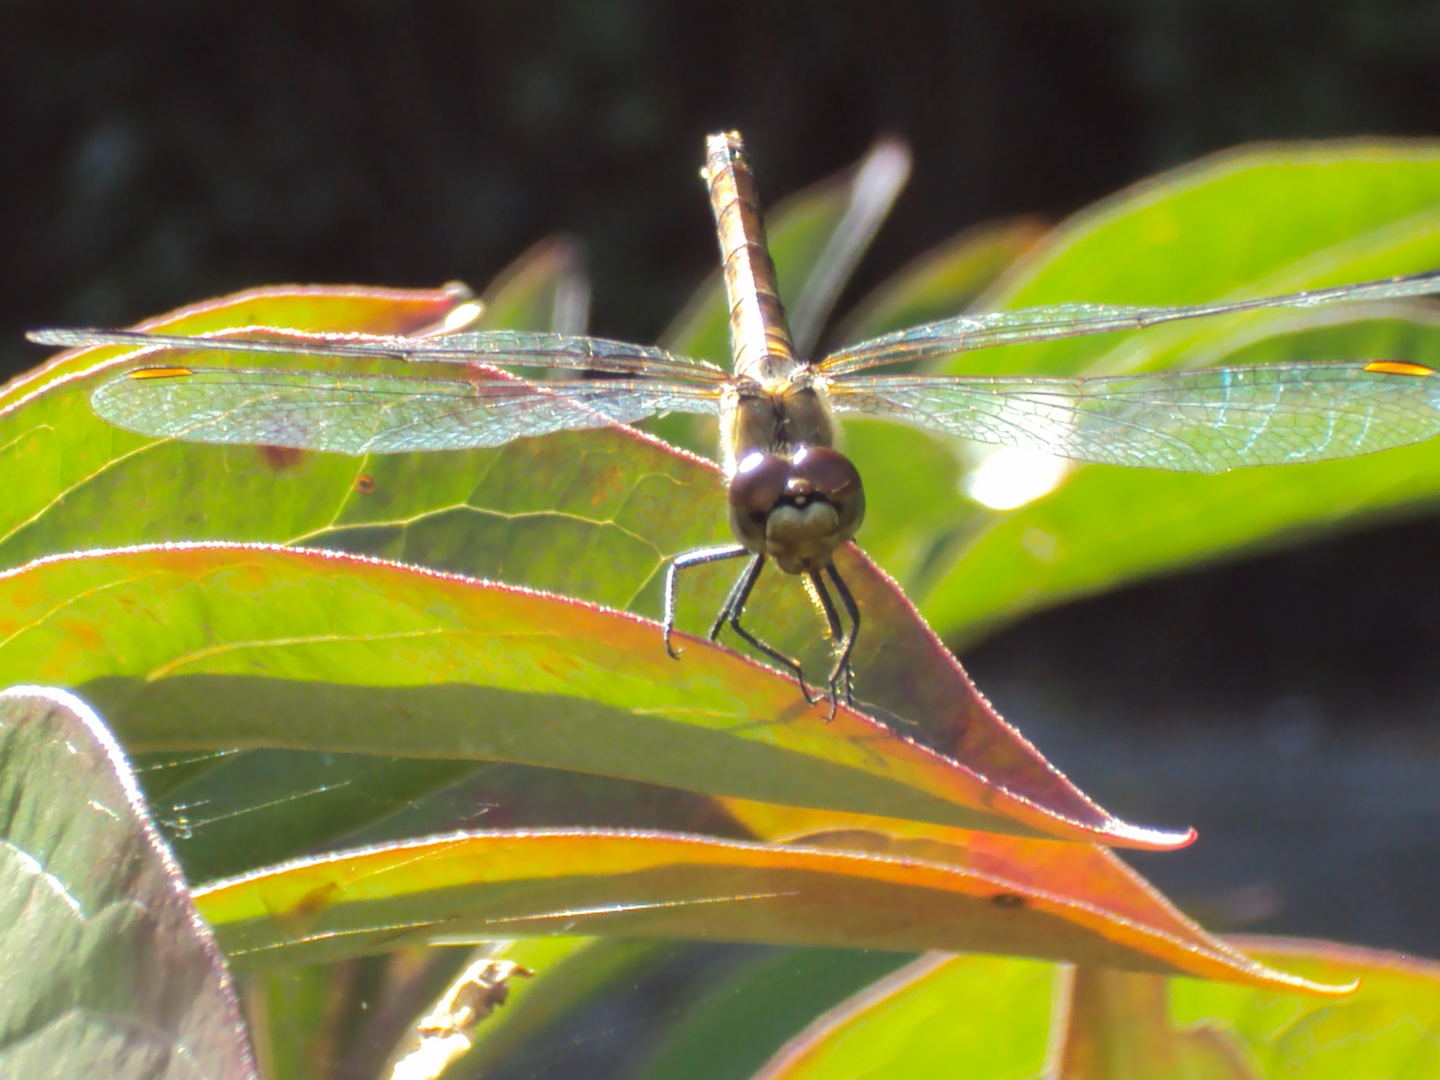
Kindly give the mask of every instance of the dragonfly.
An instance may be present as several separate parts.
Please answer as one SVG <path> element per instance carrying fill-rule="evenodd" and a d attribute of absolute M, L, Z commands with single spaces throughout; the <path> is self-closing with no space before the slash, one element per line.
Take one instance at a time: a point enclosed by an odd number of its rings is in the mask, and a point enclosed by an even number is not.
<path fill-rule="evenodd" d="M 832 558 L 862 525 L 866 499 L 859 471 L 836 446 L 837 417 L 877 417 L 967 439 L 1035 450 L 1084 462 L 1204 473 L 1353 456 L 1420 441 L 1440 433 L 1440 377 L 1421 363 L 1385 359 L 1236 366 L 1092 377 L 981 377 L 876 371 L 989 347 L 1140 329 L 1164 323 L 1262 310 L 1419 297 L 1440 292 L 1440 271 L 1246 300 L 1162 308 L 1075 303 L 951 317 L 846 346 L 814 363 L 797 355 L 779 296 L 752 174 L 738 132 L 709 136 L 703 173 L 715 219 L 730 315 L 731 369 L 648 346 L 583 336 L 509 331 L 457 332 L 427 337 L 315 334 L 270 329 L 222 337 L 85 329 L 41 330 L 27 335 L 37 343 L 69 347 L 132 345 L 138 363 L 97 386 L 90 401 L 97 415 L 130 432 L 204 443 L 265 445 L 357 455 L 497 446 L 521 437 L 634 422 L 661 413 L 716 415 L 733 542 L 682 553 L 669 563 L 664 581 L 663 644 L 672 657 L 678 576 L 689 568 L 732 559 L 747 560 L 708 631 L 715 642 L 724 628 L 795 676 L 808 703 L 815 703 L 800 662 L 768 644 L 740 621 L 765 565 L 804 578 L 826 624 L 834 661 L 826 684 L 832 708 L 854 701 L 853 655 L 862 613 Z M 385 362 L 361 373 L 321 361 L 349 357 Z M 538 367 L 569 378 L 528 377 Z"/>

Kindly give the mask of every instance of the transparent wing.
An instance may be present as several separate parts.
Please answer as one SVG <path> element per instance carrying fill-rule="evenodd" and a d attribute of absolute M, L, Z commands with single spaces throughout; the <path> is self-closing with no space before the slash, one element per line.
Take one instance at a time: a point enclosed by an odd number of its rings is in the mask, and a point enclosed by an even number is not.
<path fill-rule="evenodd" d="M 188 365 L 208 352 L 267 354 L 291 357 L 389 358 L 415 362 L 481 362 L 490 364 L 594 371 L 633 376 L 710 381 L 723 376 L 724 370 L 708 362 L 674 354 L 658 348 L 596 338 L 539 332 L 497 331 L 451 334 L 422 338 L 345 334 L 322 334 L 249 327 L 238 336 L 198 337 L 118 330 L 50 329 L 29 332 L 26 338 L 37 343 L 64 347 L 127 346 L 156 350 L 148 358 Z"/>
<path fill-rule="evenodd" d="M 931 358 L 993 346 L 1022 343 L 1141 328 L 1166 322 L 1284 307 L 1301 308 L 1337 303 L 1396 299 L 1440 293 L 1440 271 L 1258 299 L 1175 307 L 1135 307 L 1074 303 L 962 316 L 916 326 L 862 342 L 834 353 L 816 367 L 830 377 L 884 365 Z"/>
<path fill-rule="evenodd" d="M 1212 473 L 1243 466 L 1293 463 L 1352 456 L 1421 441 L 1440 433 L 1440 374 L 1419 365 L 1385 361 L 1227 367 L 1140 375 L 1072 379 L 1000 377 L 861 376 L 828 387 L 837 412 L 870 415 L 985 442 L 1023 447 L 1088 462 Z"/>
<path fill-rule="evenodd" d="M 536 384 L 476 370 L 473 378 L 425 378 L 301 370 L 163 367 L 134 369 L 101 385 L 92 396 L 92 408 L 108 422 L 143 435 L 209 443 L 269 445 L 355 454 L 469 448 L 499 445 L 519 437 L 626 423 L 663 412 L 717 412 L 719 388 L 651 380 L 582 380 Z"/>

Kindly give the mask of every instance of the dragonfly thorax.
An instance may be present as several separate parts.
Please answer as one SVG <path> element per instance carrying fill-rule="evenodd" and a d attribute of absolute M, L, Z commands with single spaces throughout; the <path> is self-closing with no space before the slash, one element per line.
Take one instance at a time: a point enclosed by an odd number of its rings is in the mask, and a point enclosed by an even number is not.
<path fill-rule="evenodd" d="M 834 445 L 836 430 L 823 384 L 814 378 L 808 366 L 793 369 L 787 378 L 765 382 L 745 376 L 735 378 L 723 393 L 721 405 L 721 440 L 727 476 L 733 477 L 740 461 L 755 452 L 789 457 L 802 447 L 830 447 Z"/>
<path fill-rule="evenodd" d="M 739 462 L 729 486 L 730 522 L 735 536 L 749 552 L 771 556 L 778 566 L 788 573 L 817 572 L 830 563 L 834 550 L 854 537 L 864 516 L 865 498 L 859 473 L 844 454 L 825 446 L 800 447 L 788 456 L 754 451 Z"/>

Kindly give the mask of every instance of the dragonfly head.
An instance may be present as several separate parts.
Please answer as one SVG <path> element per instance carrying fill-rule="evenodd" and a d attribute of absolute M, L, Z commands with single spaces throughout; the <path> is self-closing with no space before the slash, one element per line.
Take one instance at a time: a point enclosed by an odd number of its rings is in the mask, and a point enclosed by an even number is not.
<path fill-rule="evenodd" d="M 729 487 L 730 520 L 733 533 L 748 551 L 771 556 L 781 569 L 789 573 L 817 572 L 830 562 L 833 551 L 854 536 L 864 516 L 865 498 L 860 476 L 848 457 L 829 447 L 799 447 L 789 457 L 759 452 L 750 453 L 739 463 Z"/>

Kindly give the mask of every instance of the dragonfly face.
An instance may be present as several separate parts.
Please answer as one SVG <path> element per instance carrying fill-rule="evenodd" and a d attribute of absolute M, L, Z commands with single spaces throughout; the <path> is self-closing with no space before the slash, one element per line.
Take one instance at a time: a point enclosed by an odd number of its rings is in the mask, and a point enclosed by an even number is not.
<path fill-rule="evenodd" d="M 788 457 L 755 451 L 741 461 L 729 485 L 730 525 L 740 544 L 752 554 L 772 556 L 781 569 L 792 574 L 820 571 L 830 563 L 835 550 L 855 536 L 863 518 L 865 506 L 863 486 L 857 469 L 845 455 L 827 446 L 801 446 Z"/>
<path fill-rule="evenodd" d="M 92 408 L 111 423 L 148 436 L 227 444 L 256 444 L 356 454 L 491 447 L 521 437 L 625 423 L 668 411 L 718 416 L 734 543 L 685 553 L 671 562 L 665 582 L 664 641 L 670 652 L 678 573 L 690 567 L 733 558 L 749 559 L 709 632 L 713 641 L 727 624 L 744 641 L 795 674 L 809 698 L 799 664 L 748 632 L 740 616 L 766 562 L 807 579 L 835 646 L 829 689 L 833 704 L 851 695 L 850 659 L 861 615 L 831 557 L 854 536 L 864 515 L 864 492 L 857 469 L 834 447 L 836 415 L 875 416 L 932 431 L 1098 463 L 1201 472 L 1347 457 L 1420 441 L 1440 433 L 1440 380 L 1430 368 L 1395 358 L 1213 368 L 1085 378 L 959 376 L 875 373 L 873 369 L 1001 345 L 1137 329 L 1164 322 L 1268 309 L 1440 294 L 1440 272 L 1269 297 L 1170 308 L 1076 304 L 958 316 L 851 345 L 814 364 L 798 359 L 778 296 L 755 193 L 738 134 L 710 136 L 704 173 L 715 215 L 731 317 L 733 371 L 659 349 L 588 337 L 502 331 L 405 338 L 250 330 L 233 337 L 191 337 L 107 330 L 45 330 L 28 335 L 37 342 L 65 346 L 127 345 L 138 350 L 128 367 L 93 391 Z M 521 379 L 506 367 L 600 372 L 608 379 L 551 381 Z M 333 362 L 346 357 L 386 361 L 361 373 Z"/>

